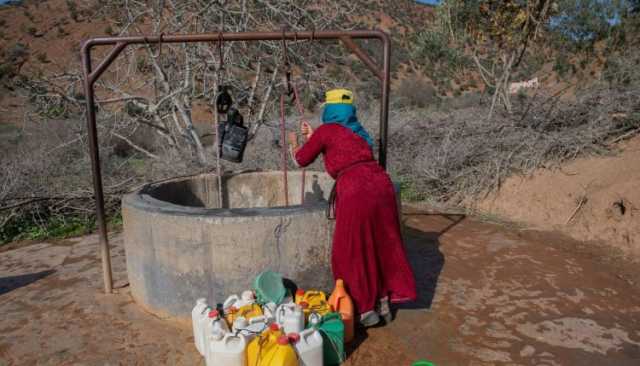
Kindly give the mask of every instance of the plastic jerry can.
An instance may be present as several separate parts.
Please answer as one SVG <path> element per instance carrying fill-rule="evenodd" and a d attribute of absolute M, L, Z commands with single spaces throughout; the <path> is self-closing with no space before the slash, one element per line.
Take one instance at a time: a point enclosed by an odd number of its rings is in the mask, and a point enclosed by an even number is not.
<path fill-rule="evenodd" d="M 250 290 L 246 290 L 239 296 L 235 294 L 228 297 L 223 303 L 223 309 L 226 310 L 232 307 L 240 308 L 247 305 L 253 304 L 256 302 L 254 293 Z"/>
<path fill-rule="evenodd" d="M 225 319 L 229 327 L 233 326 L 235 320 L 240 316 L 239 313 L 238 309 L 234 306 L 228 307 L 230 308 L 224 310 L 225 314 Z"/>
<path fill-rule="evenodd" d="M 241 304 L 238 304 L 242 307 L 247 305 L 256 303 L 255 295 L 254 292 L 250 290 L 245 290 L 247 291 L 243 291 L 240 297 Z"/>
<path fill-rule="evenodd" d="M 262 316 L 263 314 L 262 308 L 258 304 L 252 303 L 254 304 L 248 304 L 243 306 L 238 309 L 238 316 L 243 317 L 247 319 L 250 319 L 254 317 Z"/>
<path fill-rule="evenodd" d="M 263 357 L 259 361 L 258 366 L 299 366 L 298 359 L 295 348 L 291 345 L 287 336 L 281 335 L 277 340 L 274 346 L 270 347 L 268 351 L 263 353 Z"/>
<path fill-rule="evenodd" d="M 205 354 L 205 342 L 206 338 L 204 338 L 204 324 L 207 319 L 210 308 L 207 303 L 207 301 L 205 298 L 201 298 L 196 301 L 196 304 L 192 311 L 192 322 L 194 338 L 194 342 L 197 349 L 200 354 L 203 355 Z"/>
<path fill-rule="evenodd" d="M 329 304 L 335 312 L 339 313 L 344 323 L 344 342 L 348 343 L 354 339 L 354 305 L 344 286 L 344 283 L 342 279 L 337 279 L 335 288 L 329 299 Z"/>
<path fill-rule="evenodd" d="M 252 340 L 258 335 L 262 333 L 268 329 L 268 322 L 266 316 L 259 316 L 247 320 L 246 318 L 242 317 L 237 318 L 234 322 L 233 327 L 233 331 L 237 333 L 238 332 L 244 335 L 248 342 Z"/>
<path fill-rule="evenodd" d="M 303 289 L 297 289 L 297 290 L 295 294 L 294 302 L 297 304 L 300 304 L 301 301 L 303 301 L 303 299 L 305 292 Z"/>
<path fill-rule="evenodd" d="M 278 338 L 283 335 L 283 334 L 278 324 L 272 323 L 263 333 L 259 335 L 250 342 L 247 347 L 247 361 L 249 366 L 256 366 L 260 364 L 259 361 L 263 359 L 265 355 L 269 353 L 273 347 L 275 347 Z"/>
<path fill-rule="evenodd" d="M 329 366 L 338 365 L 345 361 L 344 344 L 344 324 L 339 313 L 329 313 L 323 317 L 318 329 L 323 337 L 323 351 L 324 363 Z"/>
<path fill-rule="evenodd" d="M 245 337 L 240 334 L 236 335 L 231 333 L 228 333 L 223 336 L 219 334 L 214 334 L 209 336 L 209 351 L 205 360 L 207 366 L 247 366 L 246 351 L 247 343 Z"/>
<path fill-rule="evenodd" d="M 323 340 L 322 336 L 318 330 L 312 328 L 308 328 L 299 334 L 299 340 L 294 345 L 300 360 L 300 366 L 324 366 L 323 349 Z"/>
<path fill-rule="evenodd" d="M 206 340 L 208 335 L 212 334 L 219 331 L 223 335 L 229 332 L 229 328 L 226 322 L 223 318 L 218 310 L 212 310 L 208 312 L 208 318 L 204 321 L 204 325 L 202 328 L 204 333 L 202 339 Z"/>
<path fill-rule="evenodd" d="M 307 328 L 311 328 L 312 327 L 316 328 L 321 324 L 323 317 L 315 312 L 311 312 L 309 315 L 307 322 Z"/>
<path fill-rule="evenodd" d="M 201 337 L 205 340 L 204 353 L 205 359 L 210 358 L 211 347 L 206 347 L 206 341 L 212 339 L 222 339 L 229 331 L 227 324 L 220 314 L 218 310 L 213 310 L 208 312 L 208 319 L 204 322 L 204 326 L 202 327 L 203 333 Z"/>
<path fill-rule="evenodd" d="M 304 328 L 305 323 L 304 320 L 304 314 L 302 308 L 293 302 L 292 304 L 283 304 L 278 307 L 276 314 L 276 319 L 279 325 L 282 327 L 285 334 L 294 333 L 300 333 Z"/>
<path fill-rule="evenodd" d="M 269 323 L 272 323 L 276 321 L 276 314 L 277 306 L 274 302 L 270 302 L 263 305 L 263 314 L 267 319 Z"/>
<path fill-rule="evenodd" d="M 314 312 L 319 314 L 324 315 L 331 312 L 331 307 L 327 301 L 326 294 L 321 291 L 308 291 L 301 297 L 301 301 L 296 303 L 301 304 L 305 303 L 309 305 L 308 306 L 305 312 L 306 318 L 310 312 Z"/>
<path fill-rule="evenodd" d="M 229 296 L 223 303 L 223 309 L 226 313 L 230 308 L 235 307 L 236 309 L 240 307 L 240 302 L 241 300 L 239 296 L 234 294 L 234 295 Z"/>

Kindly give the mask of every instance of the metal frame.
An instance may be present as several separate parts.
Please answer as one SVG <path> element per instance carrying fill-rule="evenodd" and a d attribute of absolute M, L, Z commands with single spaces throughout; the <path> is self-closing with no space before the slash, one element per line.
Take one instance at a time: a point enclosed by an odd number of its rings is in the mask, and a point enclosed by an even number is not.
<path fill-rule="evenodd" d="M 379 164 L 386 169 L 390 73 L 390 48 L 391 44 L 389 36 L 381 31 L 373 30 L 371 31 L 341 31 L 263 32 L 225 33 L 145 36 L 105 37 L 89 39 L 82 43 L 81 51 L 84 79 L 85 98 L 87 111 L 86 115 L 93 177 L 94 190 L 96 205 L 96 217 L 99 234 L 105 293 L 112 293 L 112 277 L 111 264 L 104 208 L 104 197 L 100 163 L 97 133 L 94 88 L 94 84 L 111 64 L 128 45 L 141 44 L 176 43 L 252 41 L 269 40 L 340 40 L 346 48 L 358 57 L 381 81 L 381 99 L 379 137 L 379 152 L 378 156 Z M 382 68 L 363 50 L 353 40 L 355 39 L 377 39 L 381 41 L 383 46 L 383 63 Z M 93 70 L 91 60 L 91 52 L 93 48 L 98 46 L 113 46 L 110 52 Z"/>

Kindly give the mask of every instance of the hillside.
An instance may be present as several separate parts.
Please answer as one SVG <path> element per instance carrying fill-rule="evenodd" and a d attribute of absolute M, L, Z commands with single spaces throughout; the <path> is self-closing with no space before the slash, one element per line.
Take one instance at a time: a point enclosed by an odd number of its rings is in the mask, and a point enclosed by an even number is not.
<path fill-rule="evenodd" d="M 108 34 L 214 32 L 222 26 L 231 31 L 280 29 L 284 24 L 290 29 L 384 29 L 393 39 L 389 171 L 403 186 L 403 198 L 454 209 L 472 209 L 476 200 L 492 212 L 528 222 L 515 212 L 499 210 L 510 205 L 511 195 L 500 193 L 505 202 L 487 207 L 482 198 L 500 188 L 508 177 L 566 164 L 575 159 L 616 153 L 614 142 L 632 137 L 640 127 L 638 96 L 638 53 L 637 22 L 630 16 L 589 42 L 572 40 L 548 26 L 541 28 L 538 37 L 527 42 L 518 66 L 508 72 L 507 83 L 496 89 L 504 65 L 497 55 L 499 39 L 481 17 L 459 0 L 446 1 L 447 7 L 429 7 L 412 1 L 312 2 L 251 2 L 245 10 L 239 0 L 221 4 L 186 1 L 170 3 L 161 11 L 141 3 L 85 0 L 25 1 L 19 6 L 1 7 L 0 61 L 0 150 L 5 156 L 1 162 L 0 217 L 3 223 L 0 241 L 91 231 L 94 220 L 90 200 L 91 185 L 79 51 L 81 39 Z M 138 184 L 168 177 L 215 170 L 212 103 L 219 79 L 229 86 L 254 135 L 243 164 L 222 163 L 222 170 L 279 169 L 281 147 L 277 99 L 282 91 L 282 50 L 279 42 L 264 43 L 224 45 L 225 69 L 217 75 L 218 62 L 216 45 L 165 45 L 161 48 L 131 47 L 116 61 L 96 86 L 99 108 L 99 130 L 109 211 L 117 224 L 120 195 Z M 318 107 L 325 89 L 344 85 L 355 90 L 361 120 L 376 139 L 378 131 L 378 83 L 358 59 L 333 43 L 290 42 L 293 75 L 306 107 L 306 118 L 318 124 Z M 510 84 L 530 80 L 535 86 L 507 94 Z M 298 115 L 288 107 L 286 129 L 296 130 Z M 609 236 L 590 232 L 591 238 L 626 240 L 620 235 Z M 374 56 L 378 50 L 374 42 L 359 43 Z M 486 34 L 488 41 L 478 42 L 470 30 Z"/>

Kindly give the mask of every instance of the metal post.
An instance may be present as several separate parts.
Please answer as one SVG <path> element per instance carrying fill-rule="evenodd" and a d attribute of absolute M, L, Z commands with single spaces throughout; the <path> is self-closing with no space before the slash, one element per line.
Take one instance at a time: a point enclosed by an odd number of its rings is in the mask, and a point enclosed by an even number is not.
<path fill-rule="evenodd" d="M 380 32 L 380 35 L 383 42 L 383 71 L 381 100 L 380 119 L 379 146 L 379 163 L 386 171 L 387 165 L 387 155 L 388 133 L 389 96 L 390 82 L 390 38 L 386 33 Z"/>
<path fill-rule="evenodd" d="M 88 131 L 94 190 L 96 209 L 96 218 L 99 235 L 99 241 L 103 271 L 104 291 L 108 294 L 112 292 L 113 285 L 110 254 L 105 217 L 103 188 L 102 181 L 97 132 L 94 99 L 94 94 L 93 81 L 91 77 L 91 61 L 90 46 L 82 51 L 82 59 L 84 75 L 84 84 L 87 113 L 87 127 Z"/>
<path fill-rule="evenodd" d="M 367 65 L 382 82 L 382 90 L 380 115 L 379 164 L 386 169 L 387 157 L 387 142 L 390 76 L 390 37 L 382 31 L 325 31 L 283 32 L 274 32 L 216 33 L 146 36 L 108 37 L 93 38 L 84 42 L 81 50 L 84 75 L 84 83 L 86 103 L 86 114 L 96 207 L 96 215 L 101 252 L 105 292 L 112 293 L 112 276 L 104 206 L 104 198 L 101 172 L 94 100 L 94 83 L 118 56 L 125 47 L 131 44 L 183 43 L 224 41 L 295 40 L 340 40 Z M 383 44 L 383 68 L 381 72 L 375 62 L 351 40 L 354 39 L 379 39 Z M 104 60 L 92 71 L 91 58 L 91 47 L 113 45 L 114 47 Z"/>

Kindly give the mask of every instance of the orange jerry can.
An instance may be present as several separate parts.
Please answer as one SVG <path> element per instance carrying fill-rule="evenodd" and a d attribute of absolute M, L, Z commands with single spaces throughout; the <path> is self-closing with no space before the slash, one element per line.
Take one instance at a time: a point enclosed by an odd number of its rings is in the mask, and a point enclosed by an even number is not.
<path fill-rule="evenodd" d="M 354 305 L 344 286 L 344 283 L 342 279 L 337 279 L 335 288 L 328 301 L 333 310 L 341 315 L 342 320 L 344 324 L 344 342 L 348 343 L 353 340 L 354 336 L 355 317 L 354 310 Z"/>

